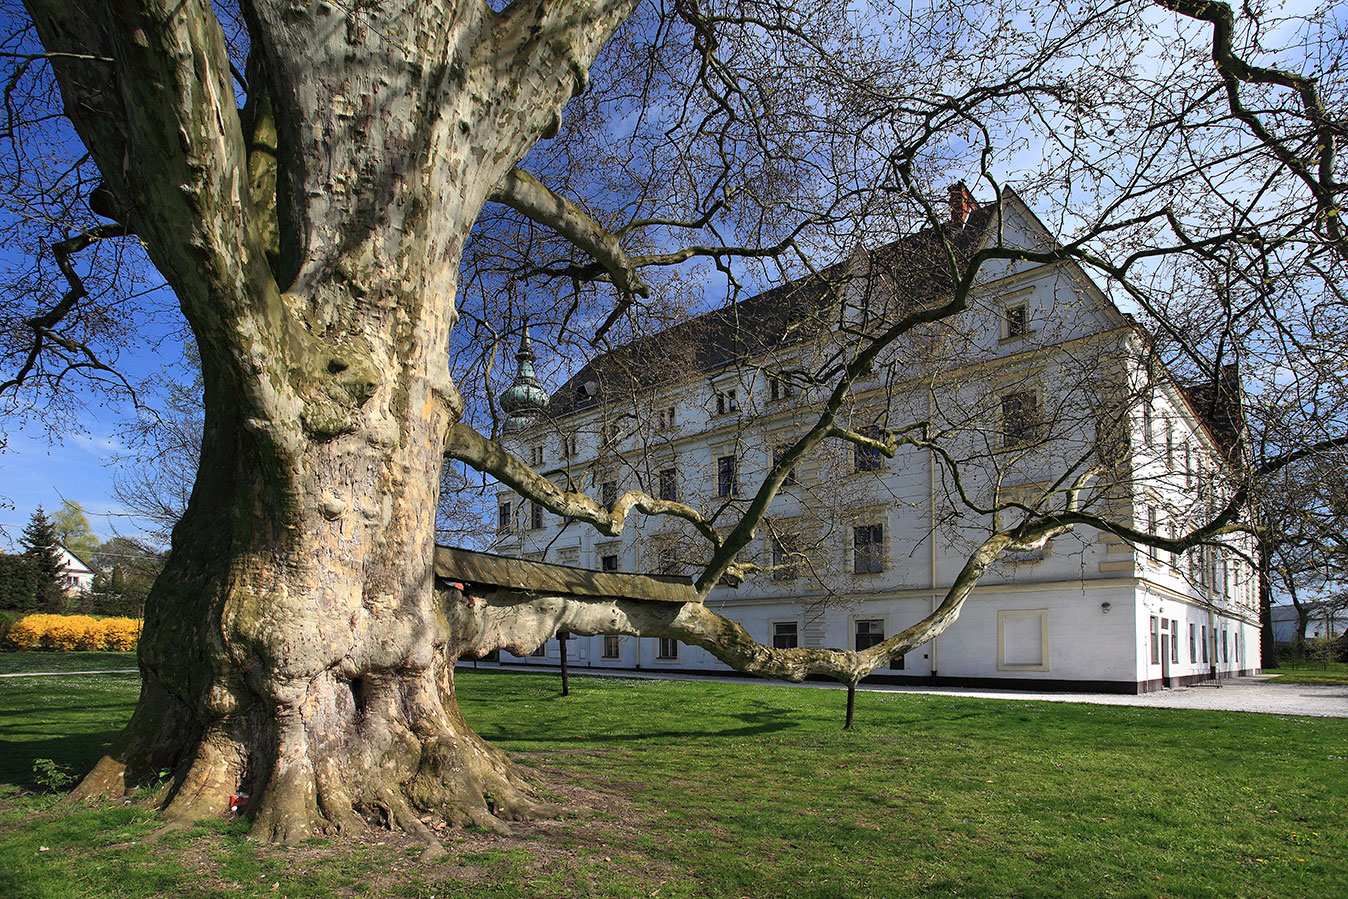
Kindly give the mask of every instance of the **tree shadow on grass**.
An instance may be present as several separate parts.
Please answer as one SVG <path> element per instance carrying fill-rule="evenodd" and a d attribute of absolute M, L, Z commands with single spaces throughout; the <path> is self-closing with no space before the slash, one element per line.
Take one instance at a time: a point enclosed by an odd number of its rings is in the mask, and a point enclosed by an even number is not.
<path fill-rule="evenodd" d="M 41 740 L 0 741 L 0 784 L 14 785 L 26 789 L 43 788 L 34 777 L 33 765 L 36 759 L 50 759 L 64 772 L 76 778 L 85 775 L 106 752 L 120 731 L 113 729 Z"/>
<path fill-rule="evenodd" d="M 687 730 L 642 730 L 638 728 L 628 732 L 578 733 L 568 733 L 559 728 L 572 729 L 571 722 L 558 721 L 559 729 L 538 734 L 536 738 L 522 735 L 517 730 L 500 724 L 484 727 L 478 731 L 479 735 L 492 742 L 508 741 L 517 746 L 532 743 L 554 746 L 573 744 L 592 744 L 598 740 L 606 743 L 643 742 L 684 739 L 694 736 L 700 739 L 714 739 L 757 736 L 797 728 L 800 723 L 786 715 L 782 709 L 769 707 L 758 711 L 734 712 L 722 712 L 723 716 L 743 722 L 743 726 L 714 729 L 700 729 L 694 733 Z"/>

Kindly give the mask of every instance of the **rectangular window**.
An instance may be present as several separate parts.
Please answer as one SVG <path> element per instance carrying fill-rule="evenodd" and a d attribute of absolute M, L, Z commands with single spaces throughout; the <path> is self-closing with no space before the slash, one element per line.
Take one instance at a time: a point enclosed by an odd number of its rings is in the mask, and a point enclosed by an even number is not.
<path fill-rule="evenodd" d="M 1032 442 L 1039 437 L 1040 425 L 1037 395 L 1034 391 L 1018 391 L 1003 396 L 1001 400 L 1001 433 L 1002 447 L 1007 448 L 1021 446 Z"/>
<path fill-rule="evenodd" d="M 621 653 L 620 636 L 606 635 L 603 639 L 601 658 L 611 660 L 620 659 Z"/>
<path fill-rule="evenodd" d="M 1202 663 L 1207 664 L 1209 660 L 1207 626 L 1203 625 L 1200 630 L 1201 636 L 1201 659 Z"/>
<path fill-rule="evenodd" d="M 737 467 L 735 455 L 718 457 L 717 464 L 717 497 L 727 497 L 737 494 Z"/>
<path fill-rule="evenodd" d="M 795 534 L 780 534 L 771 539 L 772 555 L 771 562 L 773 566 L 771 576 L 774 581 L 795 580 L 798 575 L 795 563 L 795 555 L 798 541 Z"/>
<path fill-rule="evenodd" d="M 1179 628 L 1178 627 L 1179 622 L 1172 619 L 1170 623 L 1171 638 L 1170 643 L 1170 661 L 1174 664 L 1178 664 L 1179 660 L 1178 643 Z"/>
<path fill-rule="evenodd" d="M 854 623 L 854 649 L 859 652 L 877 645 L 885 640 L 885 619 L 856 619 Z"/>
<path fill-rule="evenodd" d="M 1154 427 L 1154 421 L 1151 407 L 1149 401 L 1145 401 L 1142 407 L 1143 423 L 1143 438 L 1145 443 L 1149 445 L 1153 443 L 1155 438 Z"/>
<path fill-rule="evenodd" d="M 656 573 L 664 575 L 678 575 L 682 573 L 682 565 L 679 558 L 679 549 L 677 539 L 674 535 L 654 535 L 651 544 L 654 552 Z"/>
<path fill-rule="evenodd" d="M 498 517 L 497 528 L 498 532 L 505 532 L 510 530 L 511 526 L 512 510 L 512 506 L 510 502 L 501 502 L 498 506 Z"/>
<path fill-rule="evenodd" d="M 601 571 L 606 572 L 617 572 L 619 568 L 618 560 L 619 558 L 617 554 L 606 554 L 601 556 Z"/>
<path fill-rule="evenodd" d="M 794 621 L 780 621 L 772 623 L 772 646 L 776 649 L 792 649 L 799 647 L 798 636 L 798 623 Z"/>
<path fill-rule="evenodd" d="M 1197 656 L 1196 637 L 1196 626 L 1191 622 L 1188 627 L 1189 647 L 1190 664 L 1196 664 L 1198 660 Z"/>
<path fill-rule="evenodd" d="M 1007 339 L 1021 337 L 1028 333 L 1028 322 L 1027 307 L 1023 304 L 1018 304 L 1005 307 L 1003 318 L 1003 337 Z"/>
<path fill-rule="evenodd" d="M 673 638 L 658 638 L 656 650 L 656 659 L 662 661 L 677 661 L 679 657 L 679 642 Z"/>
<path fill-rule="evenodd" d="M 1155 665 L 1159 665 L 1161 660 L 1160 651 L 1159 620 L 1157 616 L 1150 616 L 1150 652 L 1151 664 Z"/>
<path fill-rule="evenodd" d="M 1168 417 L 1165 422 L 1165 457 L 1167 470 L 1173 470 L 1175 465 L 1174 442 L 1174 431 L 1173 424 Z"/>
<path fill-rule="evenodd" d="M 576 457 L 578 448 L 577 437 L 573 434 L 568 434 L 561 437 L 559 443 L 559 454 L 562 459 L 570 459 Z"/>
<path fill-rule="evenodd" d="M 1147 523 L 1148 533 L 1155 536 L 1159 536 L 1160 527 L 1159 522 L 1159 512 L 1155 506 L 1147 505 L 1147 514 L 1148 518 Z M 1154 560 L 1159 561 L 1159 549 L 1153 545 L 1149 545 L 1146 550 L 1149 557 Z"/>
<path fill-rule="evenodd" d="M 601 484 L 601 502 L 604 507 L 611 509 L 617 498 L 617 486 L 615 481 L 606 481 Z"/>
<path fill-rule="evenodd" d="M 536 466 L 542 465 L 544 461 L 544 449 L 542 445 L 536 445 L 531 447 L 530 452 L 530 459 L 531 465 Z"/>
<path fill-rule="evenodd" d="M 854 472 L 876 471 L 881 469 L 883 457 L 880 451 L 872 447 L 860 444 L 854 444 Z M 883 437 L 883 431 L 879 427 L 872 425 L 862 429 L 860 433 L 864 436 L 879 440 Z"/>
<path fill-rule="evenodd" d="M 546 642 L 535 649 L 530 655 L 532 658 L 545 658 L 547 654 L 546 649 Z"/>
<path fill-rule="evenodd" d="M 1223 663 L 1229 662 L 1228 643 L 1228 632 L 1224 629 L 1221 635 L 1222 639 L 1221 648 L 1221 659 Z"/>
<path fill-rule="evenodd" d="M 676 423 L 675 406 L 669 406 L 659 410 L 657 414 L 657 424 L 660 429 L 666 429 L 674 427 Z"/>
<path fill-rule="evenodd" d="M 729 389 L 717 392 L 715 396 L 715 409 L 717 415 L 725 415 L 739 411 L 736 389 Z"/>
<path fill-rule="evenodd" d="M 774 447 L 773 454 L 773 465 L 775 469 L 778 466 L 789 448 L 787 444 L 780 444 Z M 793 486 L 799 484 L 796 467 L 793 467 L 786 471 L 783 481 L 783 486 Z"/>
<path fill-rule="evenodd" d="M 544 509 L 538 502 L 530 502 L 530 528 L 534 530 L 540 529 L 544 527 Z"/>
<path fill-rule="evenodd" d="M 773 376 L 769 381 L 769 394 L 770 400 L 775 401 L 783 400 L 794 396 L 794 387 L 790 382 Z"/>
<path fill-rule="evenodd" d="M 677 501 L 678 497 L 677 482 L 677 468 L 661 469 L 658 474 L 659 481 L 658 488 L 658 496 L 660 500 Z"/>
<path fill-rule="evenodd" d="M 878 573 L 884 571 L 884 529 L 883 524 L 858 525 L 853 528 L 854 534 L 853 550 L 854 554 L 853 566 L 855 574 L 863 574 Z"/>

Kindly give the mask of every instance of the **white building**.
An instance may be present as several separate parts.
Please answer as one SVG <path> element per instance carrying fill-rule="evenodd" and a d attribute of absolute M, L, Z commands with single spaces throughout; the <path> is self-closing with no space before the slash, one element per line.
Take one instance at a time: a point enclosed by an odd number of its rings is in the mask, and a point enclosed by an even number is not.
<path fill-rule="evenodd" d="M 1239 392 L 1230 383 L 1189 390 L 1147 362 L 1147 340 L 1074 263 L 986 265 L 966 311 L 902 337 L 847 394 L 841 420 L 857 432 L 929 422 L 946 454 L 904 445 L 892 459 L 834 439 L 794 468 L 742 560 L 763 569 L 737 586 L 717 586 L 706 602 L 768 645 L 866 648 L 925 616 L 939 603 L 994 516 L 1020 513 L 1008 502 L 1063 504 L 1063 487 L 1088 467 L 1098 467 L 1084 507 L 1145 531 L 1166 534 L 1210 511 L 1240 450 Z M 814 422 L 832 382 L 810 376 L 847 361 L 852 331 L 875 332 L 944 290 L 931 232 L 927 231 L 621 347 L 589 363 L 549 399 L 534 377 L 528 344 L 521 349 L 521 376 L 501 404 L 511 416 L 505 439 L 516 455 L 561 485 L 569 481 L 607 505 L 629 488 L 684 502 L 730 527 L 782 450 Z M 1206 547 L 1175 556 L 1080 526 L 1036 553 L 1011 554 L 986 572 L 953 627 L 871 678 L 1133 692 L 1256 670 L 1260 654 L 1257 591 L 1247 543 Z M 678 520 L 634 515 L 616 540 L 560 518 L 508 491 L 498 495 L 498 553 L 598 570 L 693 573 L 706 552 Z M 704 650 L 661 639 L 584 636 L 565 644 L 574 666 L 717 672 L 730 670 Z M 965 255 L 987 242 L 997 210 L 973 207 L 963 191 L 952 195 L 951 244 Z M 1033 249 L 1053 245 L 1052 235 L 1013 195 L 1003 203 L 1003 242 Z M 533 657 L 505 662 L 557 664 L 556 639 Z"/>
<path fill-rule="evenodd" d="M 57 543 L 56 548 L 58 552 L 60 563 L 60 568 L 58 576 L 62 590 L 68 597 L 92 590 L 95 572 L 82 560 L 63 545 Z"/>

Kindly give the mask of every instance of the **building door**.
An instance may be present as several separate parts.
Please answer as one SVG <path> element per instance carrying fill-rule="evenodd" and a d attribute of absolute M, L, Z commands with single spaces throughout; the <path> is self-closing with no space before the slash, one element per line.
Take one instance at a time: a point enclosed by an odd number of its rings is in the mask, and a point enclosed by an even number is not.
<path fill-rule="evenodd" d="M 1160 657 L 1162 672 L 1162 682 L 1164 687 L 1173 687 L 1171 672 L 1171 659 L 1175 634 L 1171 632 L 1169 620 L 1162 618 L 1160 624 Z"/>

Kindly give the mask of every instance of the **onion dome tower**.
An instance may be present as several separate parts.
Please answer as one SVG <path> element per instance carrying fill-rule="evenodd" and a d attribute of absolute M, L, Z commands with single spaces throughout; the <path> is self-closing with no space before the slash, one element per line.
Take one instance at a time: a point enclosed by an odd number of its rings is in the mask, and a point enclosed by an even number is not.
<path fill-rule="evenodd" d="M 517 371 L 512 385 L 500 395 L 499 406 L 507 415 L 504 430 L 511 432 L 527 429 L 537 422 L 549 404 L 549 397 L 537 377 L 534 368 L 536 356 L 531 346 L 527 322 L 517 354 Z"/>

